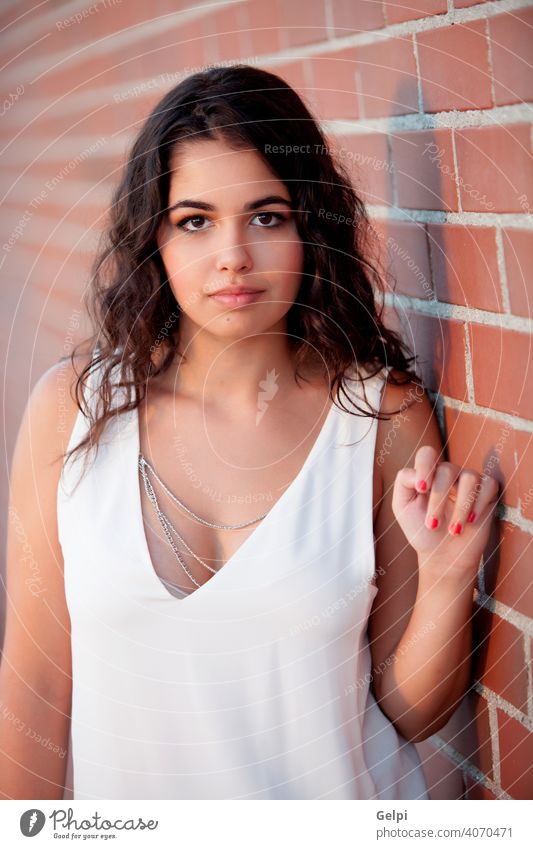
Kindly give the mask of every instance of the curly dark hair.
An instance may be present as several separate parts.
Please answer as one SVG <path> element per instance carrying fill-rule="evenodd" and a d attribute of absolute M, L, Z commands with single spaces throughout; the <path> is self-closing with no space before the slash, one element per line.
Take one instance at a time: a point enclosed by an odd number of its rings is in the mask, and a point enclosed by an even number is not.
<path fill-rule="evenodd" d="M 70 356 L 76 376 L 75 401 L 91 422 L 85 438 L 64 456 L 98 444 L 108 418 L 137 407 L 145 397 L 148 380 L 166 371 L 179 355 L 179 321 L 169 321 L 180 309 L 174 296 L 156 242 L 156 233 L 168 209 L 172 157 L 182 144 L 195 140 L 222 139 L 236 147 L 254 147 L 287 187 L 293 204 L 296 225 L 304 246 L 304 265 L 299 292 L 287 315 L 287 327 L 298 379 L 300 366 L 318 351 L 329 378 L 332 402 L 346 393 L 347 370 L 364 364 L 370 378 L 386 365 L 404 374 L 388 377 L 398 385 L 420 381 L 409 365 L 414 359 L 399 335 L 382 323 L 384 285 L 380 271 L 370 260 L 369 240 L 373 231 L 364 206 L 342 164 L 336 162 L 318 123 L 297 93 L 280 76 L 242 63 L 230 67 L 213 67 L 190 76 L 171 89 L 153 109 L 134 142 L 109 210 L 109 225 L 91 271 L 91 285 L 84 301 L 94 327 L 94 336 L 77 346 Z M 92 413 L 82 390 L 91 371 L 101 367 L 97 412 Z M 79 374 L 74 361 L 82 345 L 94 346 L 94 357 Z M 112 406 L 114 385 L 127 389 L 120 406 Z M 166 328 L 162 355 L 154 359 L 153 352 L 159 345 L 162 328 Z M 379 412 L 357 409 L 362 414 L 381 418 Z"/>

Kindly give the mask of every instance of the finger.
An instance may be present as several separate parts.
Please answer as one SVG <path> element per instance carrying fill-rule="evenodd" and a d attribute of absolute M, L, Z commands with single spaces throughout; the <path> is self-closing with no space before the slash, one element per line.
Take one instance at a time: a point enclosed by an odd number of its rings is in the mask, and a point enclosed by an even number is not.
<path fill-rule="evenodd" d="M 437 467 L 429 494 L 425 522 L 426 527 L 430 529 L 435 529 L 442 526 L 443 522 L 448 520 L 447 511 L 448 499 L 458 477 L 461 471 L 460 467 L 455 464 L 447 462 L 442 462 Z"/>
<path fill-rule="evenodd" d="M 416 485 L 416 472 L 414 468 L 405 467 L 399 470 L 396 476 L 393 490 L 392 507 L 395 513 L 400 512 L 417 496 Z"/>
<path fill-rule="evenodd" d="M 432 446 L 428 445 L 424 445 L 419 448 L 415 455 L 414 466 L 416 473 L 416 488 L 417 492 L 427 494 L 432 486 L 436 467 L 440 456 L 438 451 Z"/>
<path fill-rule="evenodd" d="M 456 497 L 448 530 L 453 535 L 457 535 L 461 533 L 473 511 L 473 506 L 476 502 L 480 489 L 480 474 L 474 470 L 462 468 L 456 485 L 457 487 Z"/>
<path fill-rule="evenodd" d="M 478 517 L 483 516 L 485 509 L 494 507 L 498 499 L 500 486 L 497 480 L 493 477 L 484 473 L 479 476 L 479 485 L 477 495 L 475 501 L 471 504 L 471 508 L 467 518 L 467 522 L 471 523 L 475 522 Z"/>

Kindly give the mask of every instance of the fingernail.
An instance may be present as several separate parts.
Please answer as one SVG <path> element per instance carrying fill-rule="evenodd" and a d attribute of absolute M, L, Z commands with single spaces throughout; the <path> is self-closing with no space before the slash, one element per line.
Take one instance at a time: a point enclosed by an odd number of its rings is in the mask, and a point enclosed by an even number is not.
<path fill-rule="evenodd" d="M 427 488 L 427 484 L 425 480 L 422 479 L 417 482 L 417 487 L 420 491 L 425 492 Z"/>
<path fill-rule="evenodd" d="M 437 518 L 436 517 L 430 516 L 427 520 L 427 527 L 430 529 L 434 529 L 438 526 L 439 522 Z"/>
<path fill-rule="evenodd" d="M 449 528 L 449 532 L 454 535 L 457 535 L 461 533 L 462 527 L 460 523 L 456 522 L 457 523 L 452 523 Z"/>
<path fill-rule="evenodd" d="M 467 522 L 471 523 L 474 522 L 474 521 L 476 517 L 476 513 L 473 511 L 472 510 L 468 516 L 467 521 Z"/>

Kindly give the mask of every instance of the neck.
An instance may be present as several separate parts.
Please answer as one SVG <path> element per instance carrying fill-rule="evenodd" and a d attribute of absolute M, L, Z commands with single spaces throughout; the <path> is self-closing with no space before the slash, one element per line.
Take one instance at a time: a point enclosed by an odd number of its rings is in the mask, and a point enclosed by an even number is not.
<path fill-rule="evenodd" d="M 295 387 L 295 367 L 285 327 L 272 328 L 267 332 L 242 339 L 230 339 L 218 337 L 200 329 L 190 338 L 181 332 L 179 350 L 185 356 L 163 376 L 167 390 L 173 393 L 179 392 L 206 405 L 222 409 L 257 408 L 259 393 L 275 394 Z"/>

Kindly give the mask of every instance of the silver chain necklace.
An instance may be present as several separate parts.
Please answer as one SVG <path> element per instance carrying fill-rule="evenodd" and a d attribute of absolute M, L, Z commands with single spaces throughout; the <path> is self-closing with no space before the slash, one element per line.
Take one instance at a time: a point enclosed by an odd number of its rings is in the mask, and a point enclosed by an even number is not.
<path fill-rule="evenodd" d="M 230 530 L 243 528 L 255 523 L 265 518 L 269 511 L 249 521 L 233 525 L 228 525 L 213 523 L 206 520 L 194 513 L 169 490 L 150 464 L 140 452 L 138 462 L 142 474 L 146 466 L 161 486 L 166 493 L 177 505 L 191 516 L 197 521 L 206 526 L 217 529 Z"/>
<path fill-rule="evenodd" d="M 147 468 L 151 472 L 171 499 L 190 515 L 202 524 L 214 528 L 227 530 L 243 528 L 255 523 L 265 517 L 267 513 L 250 521 L 234 525 L 221 525 L 209 522 L 193 512 L 175 496 L 169 490 L 143 455 L 139 452 L 138 465 L 143 481 L 146 493 L 157 515 L 162 528 L 165 535 L 179 564 L 192 582 L 197 587 L 203 586 L 194 577 L 183 560 L 172 536 L 171 530 L 192 556 L 202 565 L 214 574 L 218 571 L 206 563 L 193 551 L 172 524 L 160 507 L 152 485 L 148 479 Z"/>
<path fill-rule="evenodd" d="M 166 537 L 178 562 L 192 582 L 198 587 L 201 586 L 196 580 L 189 570 L 181 557 L 173 538 L 170 532 L 170 528 L 174 531 L 180 540 L 195 558 L 213 573 L 217 571 L 200 559 L 189 547 L 171 524 L 165 514 L 161 511 L 153 488 L 146 474 L 146 470 L 142 467 L 141 472 L 147 495 L 154 508 Z"/>

